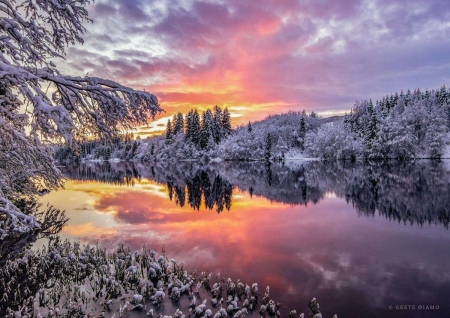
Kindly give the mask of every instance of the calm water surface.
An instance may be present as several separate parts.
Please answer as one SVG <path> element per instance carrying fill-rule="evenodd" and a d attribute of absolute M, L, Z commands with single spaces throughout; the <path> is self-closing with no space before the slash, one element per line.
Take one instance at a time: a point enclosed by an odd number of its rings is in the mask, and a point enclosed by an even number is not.
<path fill-rule="evenodd" d="M 144 245 L 159 251 L 164 244 L 168 256 L 184 262 L 189 270 L 220 272 L 222 276 L 242 280 L 247 283 L 258 282 L 261 291 L 269 284 L 272 298 L 283 303 L 282 313 L 287 314 L 293 307 L 306 313 L 306 305 L 312 297 L 318 297 L 324 317 L 332 317 L 335 312 L 340 317 L 450 317 L 450 233 L 448 229 L 450 210 L 450 170 L 447 162 L 435 163 L 422 161 L 413 163 L 358 165 L 294 162 L 285 165 L 233 164 L 225 163 L 205 166 L 183 163 L 172 166 L 125 163 L 89 163 L 77 165 L 69 164 L 62 169 L 69 179 L 64 190 L 51 193 L 44 200 L 65 211 L 70 220 L 60 235 L 65 238 L 76 239 L 110 248 L 122 243 L 138 249 Z M 416 310 L 395 310 L 398 305 L 416 305 Z M 439 309 L 418 309 L 419 306 L 439 306 Z"/>

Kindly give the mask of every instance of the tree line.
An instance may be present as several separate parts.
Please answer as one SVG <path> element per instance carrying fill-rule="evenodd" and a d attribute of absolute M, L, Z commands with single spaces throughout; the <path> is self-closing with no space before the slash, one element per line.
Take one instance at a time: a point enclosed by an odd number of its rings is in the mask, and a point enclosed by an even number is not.
<path fill-rule="evenodd" d="M 322 126 L 317 132 L 309 135 L 306 144 L 306 149 L 311 155 L 329 159 L 333 158 L 342 159 L 355 159 L 362 158 L 368 160 L 391 159 L 432 158 L 440 158 L 444 155 L 448 140 L 447 135 L 450 130 L 450 91 L 444 86 L 439 89 L 423 92 L 418 89 L 404 93 L 390 95 L 376 101 L 368 100 L 357 101 L 349 114 L 345 115 L 340 121 Z"/>
<path fill-rule="evenodd" d="M 206 149 L 212 147 L 228 137 L 232 133 L 231 116 L 227 108 L 223 110 L 216 105 L 212 110 L 208 108 L 207 110 L 202 112 L 201 118 L 197 109 L 190 110 L 185 116 L 180 112 L 173 116 L 172 120 L 168 120 L 165 133 L 166 143 L 171 143 L 174 137 L 180 134 L 184 136 L 185 141 L 190 143 L 200 149 Z"/>

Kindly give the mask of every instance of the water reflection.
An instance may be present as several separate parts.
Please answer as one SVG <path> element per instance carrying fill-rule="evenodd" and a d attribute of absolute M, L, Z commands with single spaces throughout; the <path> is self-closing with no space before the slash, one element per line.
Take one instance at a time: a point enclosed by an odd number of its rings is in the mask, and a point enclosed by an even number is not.
<path fill-rule="evenodd" d="M 450 202 L 450 173 L 445 163 L 420 161 L 390 164 L 357 165 L 318 162 L 263 165 L 246 163 L 223 163 L 204 166 L 193 163 L 180 163 L 175 166 L 150 166 L 137 163 L 89 163 L 64 167 L 63 172 L 73 180 L 68 182 L 65 191 L 50 194 L 47 198 L 55 207 L 66 208 L 71 219 L 60 235 L 112 248 L 121 242 L 137 249 L 146 244 L 156 249 L 164 244 L 172 257 L 185 261 L 188 268 L 220 272 L 227 277 L 239 278 L 270 286 L 273 297 L 283 302 L 282 313 L 306 303 L 314 296 L 320 299 L 324 315 L 331 318 L 335 312 L 345 317 L 450 317 L 450 307 L 446 304 L 450 293 L 450 241 L 448 230 Z M 427 304 L 440 306 L 439 311 L 390 311 L 388 306 L 397 304 Z"/>
<path fill-rule="evenodd" d="M 450 220 L 450 173 L 445 163 L 437 162 L 420 161 L 416 162 L 374 163 L 370 165 L 364 164 L 329 163 L 317 162 L 263 165 L 258 163 L 226 163 L 204 166 L 193 163 L 181 163 L 173 166 L 147 165 L 129 162 L 109 163 L 89 163 L 63 167 L 63 171 L 70 179 L 97 181 L 118 185 L 133 186 L 138 179 L 147 178 L 167 186 L 169 199 L 181 207 L 188 205 L 194 209 L 199 210 L 202 204 L 208 209 L 220 212 L 231 209 L 232 205 L 233 187 L 246 192 L 251 196 L 260 196 L 275 202 L 292 205 L 301 205 L 316 204 L 330 194 L 343 198 L 355 208 L 359 215 L 372 217 L 378 214 L 390 220 L 413 225 L 440 224 L 448 228 Z"/>

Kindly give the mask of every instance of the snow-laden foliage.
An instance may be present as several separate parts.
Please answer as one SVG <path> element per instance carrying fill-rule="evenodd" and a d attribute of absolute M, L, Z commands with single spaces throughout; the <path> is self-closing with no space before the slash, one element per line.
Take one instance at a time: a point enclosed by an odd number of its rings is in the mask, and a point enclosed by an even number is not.
<path fill-rule="evenodd" d="M 57 238 L 49 242 L 49 246 L 37 251 L 26 249 L 17 259 L 8 261 L 0 269 L 0 316 L 9 318 L 30 317 L 136 317 L 234 317 L 239 318 L 248 315 L 258 317 L 266 312 L 271 316 L 280 317 L 280 304 L 270 298 L 267 286 L 265 296 L 261 298 L 256 283 L 249 285 L 242 281 L 233 282 L 230 278 L 224 279 L 219 274 L 212 278 L 212 274 L 207 272 L 187 272 L 182 264 L 165 256 L 164 249 L 161 255 L 145 247 L 133 253 L 128 247 L 120 246 L 113 252 L 108 252 L 96 246 L 82 245 L 68 241 L 62 242 Z M 294 318 L 296 311 L 292 309 L 287 317 Z M 308 306 L 316 313 L 310 305 L 315 303 L 314 298 Z"/>
<path fill-rule="evenodd" d="M 356 160 L 356 158 L 360 158 L 364 155 L 362 142 L 350 131 L 346 130 L 342 122 L 332 122 L 323 125 L 315 132 L 308 134 L 305 141 L 305 147 L 310 155 L 314 157 L 320 157 L 324 159 L 333 159 L 331 158 Z"/>
<path fill-rule="evenodd" d="M 66 46 L 83 42 L 81 36 L 85 30 L 83 23 L 90 21 L 85 7 L 91 1 L 85 0 L 25 0 L 21 1 L 5 0 L 0 2 L 0 219 L 3 228 L 7 227 L 11 232 L 26 232 L 40 229 L 34 217 L 25 215 L 14 205 L 14 199 L 21 195 L 32 196 L 61 186 L 61 175 L 52 163 L 52 156 L 47 144 L 58 141 L 63 141 L 76 150 L 78 141 L 85 137 L 97 137 L 108 138 L 115 137 L 121 129 L 127 129 L 138 124 L 144 124 L 160 110 L 157 98 L 152 94 L 131 89 L 112 81 L 94 77 L 80 77 L 61 74 L 52 59 L 63 57 Z M 0 231 L 0 237 L 4 238 L 7 233 Z"/>
<path fill-rule="evenodd" d="M 417 89 L 413 92 L 395 94 L 378 101 L 374 104 L 371 100 L 364 100 L 356 103 L 351 113 L 345 116 L 341 122 L 322 126 L 317 132 L 307 136 L 306 149 L 311 155 L 324 158 L 351 159 L 361 158 L 368 159 L 400 159 L 423 158 L 439 158 L 443 156 L 445 147 L 448 142 L 448 133 L 450 129 L 450 90 L 446 90 L 445 86 L 440 89 L 423 92 Z"/>
<path fill-rule="evenodd" d="M 250 123 L 246 126 L 238 127 L 229 138 L 220 144 L 214 156 L 228 160 L 262 160 L 266 159 L 273 160 L 278 160 L 283 158 L 289 149 L 296 148 L 303 151 L 306 135 L 317 130 L 321 124 L 321 120 L 313 113 L 308 115 L 304 112 L 300 113 L 296 112 L 291 112 L 284 114 L 270 116 L 262 121 Z M 270 135 L 270 147 L 268 147 L 268 135 Z"/>
<path fill-rule="evenodd" d="M 261 121 L 250 123 L 248 125 L 231 129 L 231 121 L 228 111 L 216 106 L 213 111 L 207 110 L 200 116 L 197 110 L 192 110 L 184 117 L 180 112 L 168 122 L 165 135 L 148 138 L 144 140 L 122 140 L 122 142 L 114 142 L 96 141 L 92 147 L 92 141 L 86 142 L 82 148 L 88 150 L 80 153 L 78 157 L 66 146 L 57 147 L 56 156 L 57 160 L 80 158 L 89 160 L 94 159 L 109 160 L 107 159 L 158 161 L 200 160 L 206 162 L 213 159 L 219 158 L 227 160 L 255 160 L 276 161 L 283 160 L 290 151 L 301 153 L 305 146 L 305 141 L 307 134 L 315 132 L 322 123 L 322 119 L 320 119 L 313 113 L 309 115 L 305 113 L 290 112 L 286 114 L 272 115 Z M 137 150 L 130 153 L 131 145 Z"/>
<path fill-rule="evenodd" d="M 219 107 L 204 112 L 201 117 L 197 110 L 192 110 L 185 116 L 178 112 L 168 123 L 165 135 L 138 141 L 134 145 L 130 139 L 127 144 L 108 144 L 103 141 L 97 141 L 97 149 L 91 149 L 89 153 L 82 154 L 80 158 L 91 159 L 118 159 L 125 160 L 162 161 L 199 160 L 203 162 L 220 159 L 225 160 L 264 161 L 268 162 L 283 161 L 287 158 L 301 158 L 310 157 L 326 159 L 363 160 L 431 158 L 437 159 L 442 157 L 449 142 L 450 118 L 450 92 L 444 87 L 438 90 L 422 92 L 416 91 L 384 98 L 373 104 L 369 99 L 357 102 L 350 113 L 343 117 L 319 118 L 313 113 L 309 114 L 294 112 L 270 116 L 261 121 L 249 123 L 231 130 L 229 118 Z M 65 147 L 61 149 L 59 159 L 71 158 Z M 136 151 L 129 152 L 131 144 Z"/>

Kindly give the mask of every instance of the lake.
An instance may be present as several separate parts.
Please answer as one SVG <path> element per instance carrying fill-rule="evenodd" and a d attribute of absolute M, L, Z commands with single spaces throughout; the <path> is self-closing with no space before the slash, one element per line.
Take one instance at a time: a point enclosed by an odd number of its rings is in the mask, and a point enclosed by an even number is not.
<path fill-rule="evenodd" d="M 203 165 L 196 163 L 180 163 L 169 165 L 117 162 L 67 164 L 61 169 L 68 178 L 65 189 L 48 194 L 43 200 L 65 211 L 70 220 L 60 233 L 61 237 L 99 245 L 109 249 L 123 243 L 135 249 L 145 246 L 160 251 L 163 247 L 169 257 L 184 262 L 187 270 L 209 271 L 249 283 L 258 282 L 261 291 L 270 285 L 270 297 L 282 303 L 281 312 L 284 316 L 293 308 L 306 312 L 308 301 L 315 296 L 319 301 L 324 317 L 331 317 L 336 313 L 340 317 L 450 317 L 450 233 L 448 229 L 450 218 L 450 163 L 424 161 L 362 164 L 291 161 L 285 164 L 241 163 L 226 162 Z M 41 239 L 35 245 L 45 244 Z"/>

